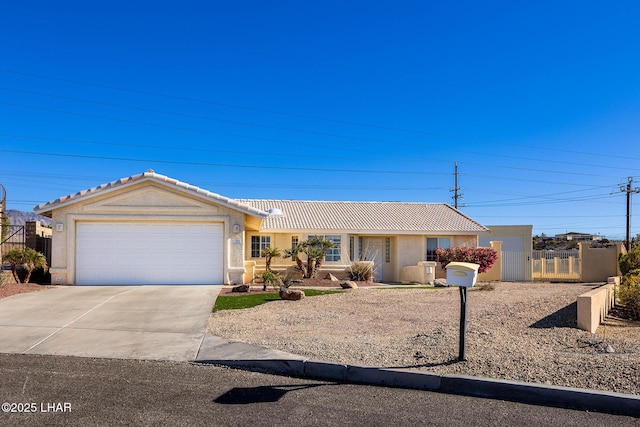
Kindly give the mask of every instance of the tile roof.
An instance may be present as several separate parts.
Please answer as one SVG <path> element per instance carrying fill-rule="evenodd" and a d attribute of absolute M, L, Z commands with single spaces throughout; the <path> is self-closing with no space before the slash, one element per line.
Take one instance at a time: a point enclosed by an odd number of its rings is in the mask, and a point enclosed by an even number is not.
<path fill-rule="evenodd" d="M 314 230 L 321 231 L 346 231 L 363 233 L 436 234 L 482 234 L 490 232 L 487 228 L 447 204 L 441 203 L 379 202 L 313 201 L 242 199 L 232 199 L 148 170 L 143 173 L 123 178 L 50 201 L 34 207 L 34 211 L 39 214 L 46 214 L 57 208 L 134 183 L 149 180 L 176 187 L 181 190 L 263 219 L 261 230 L 266 231 Z"/>
<path fill-rule="evenodd" d="M 70 203 L 74 203 L 82 198 L 89 197 L 111 190 L 140 181 L 146 180 L 150 180 L 177 187 L 181 190 L 227 206 L 233 209 L 243 211 L 254 216 L 262 217 L 266 217 L 268 213 L 234 199 L 229 198 L 177 180 L 157 173 L 150 169 L 143 173 L 123 178 L 69 195 L 35 206 L 34 211 L 39 214 L 47 213 L 54 209 Z"/>
<path fill-rule="evenodd" d="M 260 210 L 275 212 L 281 211 L 282 215 L 272 214 L 263 221 L 262 230 L 267 231 L 304 230 L 347 230 L 355 232 L 371 233 L 392 231 L 398 233 L 413 234 L 436 233 L 449 234 L 478 233 L 482 234 L 489 232 L 487 228 L 447 204 L 441 203 L 377 202 L 310 201 L 278 200 L 248 200 L 241 201 Z"/>

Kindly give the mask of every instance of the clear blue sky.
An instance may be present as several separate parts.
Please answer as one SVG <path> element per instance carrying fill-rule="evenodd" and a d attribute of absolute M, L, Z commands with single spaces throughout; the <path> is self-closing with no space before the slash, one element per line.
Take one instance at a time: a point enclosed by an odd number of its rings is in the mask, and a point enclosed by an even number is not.
<path fill-rule="evenodd" d="M 27 1 L 3 2 L 0 14 L 0 181 L 7 189 L 8 209 L 31 210 L 36 204 L 149 169 L 233 198 L 452 202 L 454 161 L 459 163 L 462 211 L 484 224 L 533 224 L 534 234 L 579 231 L 623 239 L 625 228 L 625 198 L 619 187 L 632 175 L 640 187 L 640 3 L 635 1 L 482 1 L 325 1 L 319 2 L 267 1 Z M 640 233 L 640 217 L 634 215 L 632 234 Z"/>

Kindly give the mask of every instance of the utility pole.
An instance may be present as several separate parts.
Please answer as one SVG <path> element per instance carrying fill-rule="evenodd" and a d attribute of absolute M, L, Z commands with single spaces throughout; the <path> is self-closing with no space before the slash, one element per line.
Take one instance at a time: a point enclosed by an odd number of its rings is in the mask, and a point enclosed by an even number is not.
<path fill-rule="evenodd" d="M 458 200 L 462 198 L 462 194 L 460 192 L 460 188 L 458 184 L 458 177 L 459 175 L 457 162 L 454 162 L 454 188 L 449 191 L 455 193 L 452 197 L 454 201 L 454 206 L 457 210 L 459 206 Z"/>
<path fill-rule="evenodd" d="M 630 235 L 631 223 L 631 193 L 640 193 L 640 188 L 638 187 L 632 188 L 633 181 L 633 177 L 630 176 L 626 185 L 620 185 L 620 191 L 626 193 L 626 235 L 625 246 L 628 252 L 630 251 L 631 245 Z"/>
<path fill-rule="evenodd" d="M 7 214 L 6 209 L 6 190 L 4 186 L 0 182 L 0 245 L 2 244 L 5 237 L 5 230 L 6 232 L 5 220 Z"/>
<path fill-rule="evenodd" d="M 3 219 L 6 214 L 6 190 L 4 186 L 0 183 L 0 223 L 1 225 Z"/>

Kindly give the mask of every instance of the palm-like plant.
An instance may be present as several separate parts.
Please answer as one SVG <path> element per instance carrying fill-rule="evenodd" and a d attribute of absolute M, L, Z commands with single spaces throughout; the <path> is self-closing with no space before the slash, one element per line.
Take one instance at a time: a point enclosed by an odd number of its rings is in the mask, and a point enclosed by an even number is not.
<path fill-rule="evenodd" d="M 321 266 L 324 260 L 326 253 L 329 249 L 337 248 L 339 246 L 332 241 L 319 236 L 315 236 L 310 240 L 310 244 L 317 249 L 318 253 L 318 257 L 316 258 L 316 262 L 314 268 L 312 272 L 311 277 L 315 277 Z"/>
<path fill-rule="evenodd" d="M 21 283 L 20 282 L 17 272 L 18 265 L 25 268 L 27 272 L 24 282 L 28 284 L 33 270 L 37 267 L 47 268 L 47 262 L 45 257 L 42 253 L 38 252 L 31 248 L 26 248 L 24 249 L 13 249 L 7 252 L 2 258 L 2 260 L 9 263 L 11 268 L 12 274 L 17 283 Z"/>
<path fill-rule="evenodd" d="M 281 256 L 282 255 L 279 249 L 275 247 L 269 247 L 271 246 L 264 248 L 261 253 L 261 257 L 265 257 L 265 261 L 266 271 L 272 271 L 271 268 L 271 263 L 273 258 L 277 258 Z"/>
<path fill-rule="evenodd" d="M 305 253 L 307 256 L 307 275 L 304 277 L 310 278 L 314 278 L 318 270 L 317 266 L 320 261 L 321 257 L 323 256 L 319 248 L 313 246 L 309 246 L 305 249 Z"/>
<path fill-rule="evenodd" d="M 303 252 L 304 248 L 302 244 L 297 244 L 292 246 L 292 248 L 284 250 L 283 258 L 290 258 L 295 261 L 297 268 L 303 273 L 303 277 L 307 277 L 306 267 L 302 261 L 299 256 L 300 252 Z"/>
<path fill-rule="evenodd" d="M 30 278 L 32 273 L 35 268 L 39 267 L 46 268 L 47 266 L 47 262 L 45 256 L 41 253 L 31 248 L 25 248 L 23 252 L 24 252 L 23 260 L 23 264 L 27 271 L 27 274 L 24 283 L 29 283 Z"/>
<path fill-rule="evenodd" d="M 19 249 L 13 249 L 5 253 L 2 257 L 2 261 L 10 263 L 10 268 L 14 279 L 15 279 L 16 283 L 20 283 L 17 273 L 17 267 L 23 263 L 23 250 Z"/>

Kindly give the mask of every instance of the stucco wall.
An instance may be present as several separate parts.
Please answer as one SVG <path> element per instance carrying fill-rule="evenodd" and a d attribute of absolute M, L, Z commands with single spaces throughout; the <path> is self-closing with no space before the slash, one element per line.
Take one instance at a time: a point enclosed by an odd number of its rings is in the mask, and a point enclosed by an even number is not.
<path fill-rule="evenodd" d="M 581 275 L 580 280 L 583 282 L 597 282 L 606 281 L 608 277 L 620 275 L 618 261 L 618 257 L 622 250 L 622 243 L 618 243 L 614 246 L 606 248 L 590 248 L 590 242 L 580 242 L 581 270 Z"/>
<path fill-rule="evenodd" d="M 491 248 L 497 252 L 498 256 L 497 260 L 491 268 L 487 271 L 479 274 L 477 280 L 478 282 L 495 281 L 501 281 L 502 277 L 502 259 L 501 252 L 502 242 L 498 241 L 491 241 L 490 244 Z"/>
<path fill-rule="evenodd" d="M 479 246 L 490 247 L 490 241 L 502 241 L 502 250 L 506 251 L 527 252 L 532 251 L 532 225 L 491 225 L 486 227 L 490 228 L 491 234 L 487 236 L 481 236 L 479 239 Z"/>

